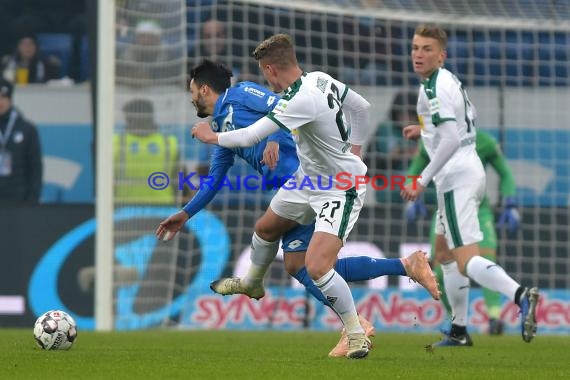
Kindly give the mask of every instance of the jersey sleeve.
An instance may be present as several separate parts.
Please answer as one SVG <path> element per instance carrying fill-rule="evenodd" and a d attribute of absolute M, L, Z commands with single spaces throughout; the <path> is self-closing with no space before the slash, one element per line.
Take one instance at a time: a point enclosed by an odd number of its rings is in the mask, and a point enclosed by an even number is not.
<path fill-rule="evenodd" d="M 460 146 L 460 140 L 458 131 L 455 123 L 451 121 L 448 121 L 440 125 L 438 134 L 440 139 L 438 146 L 431 158 L 429 163 L 424 169 L 421 174 L 421 178 L 417 181 L 426 188 L 433 178 L 443 167 Z"/>
<path fill-rule="evenodd" d="M 288 97 L 286 96 L 279 100 L 275 108 L 266 116 L 281 128 L 287 131 L 292 131 L 314 120 L 316 116 L 316 112 L 313 99 L 305 93 L 299 93 L 292 97 Z"/>
<path fill-rule="evenodd" d="M 358 145 L 362 145 L 366 142 L 366 138 L 368 134 L 369 123 L 370 113 L 369 115 L 370 104 L 364 97 L 344 85 L 345 89 L 343 93 L 340 95 L 340 99 L 343 104 L 343 110 L 348 118 L 351 128 L 351 142 Z"/>
<path fill-rule="evenodd" d="M 284 131 L 281 129 L 279 129 L 279 130 L 272 134 L 267 137 L 268 142 L 272 142 L 271 141 L 278 143 L 281 143 L 282 139 L 287 138 L 288 133 Z"/>
<path fill-rule="evenodd" d="M 234 163 L 234 153 L 232 150 L 218 146 L 215 146 L 212 154 L 211 163 L 208 176 L 213 178 L 213 182 L 211 188 L 208 186 L 199 189 L 194 196 L 182 209 L 191 217 L 207 206 L 218 192 L 225 175 Z"/>
<path fill-rule="evenodd" d="M 430 115 L 432 123 L 436 126 L 448 121 L 456 121 L 456 117 L 454 109 L 454 100 L 457 96 L 461 97 L 461 94 L 455 92 L 455 86 L 448 86 L 445 82 L 445 80 L 437 80 L 438 76 L 429 79 L 424 85 L 424 90 L 428 98 Z"/>
<path fill-rule="evenodd" d="M 238 129 L 232 131 L 217 133 L 218 145 L 229 148 L 236 147 L 249 147 L 258 143 L 272 134 L 279 131 L 279 126 L 274 121 L 267 117 L 262 117 L 249 127 Z"/>

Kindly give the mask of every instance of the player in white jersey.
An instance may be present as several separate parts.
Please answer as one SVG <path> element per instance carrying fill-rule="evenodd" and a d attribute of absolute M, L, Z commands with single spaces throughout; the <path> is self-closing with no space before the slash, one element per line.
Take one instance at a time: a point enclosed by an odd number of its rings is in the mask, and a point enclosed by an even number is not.
<path fill-rule="evenodd" d="M 537 288 L 526 288 L 517 283 L 497 264 L 479 255 L 478 242 L 482 240 L 478 217 L 478 209 L 485 192 L 485 172 L 475 149 L 474 108 L 457 77 L 443 67 L 446 56 L 447 35 L 441 27 L 431 24 L 423 24 L 416 28 L 412 42 L 412 61 L 414 70 L 421 80 L 417 109 L 420 124 L 408 126 L 403 130 L 405 138 L 416 138 L 421 135 L 431 162 L 422 172 L 416 188 L 410 183 L 401 193 L 404 200 L 415 201 L 429 183 L 434 180 L 437 192 L 437 218 L 435 248 L 437 261 L 442 263 L 445 288 L 453 314 L 451 329 L 445 338 L 432 346 L 472 346 L 472 341 L 466 329 L 467 322 L 469 279 L 474 280 L 482 286 L 502 293 L 519 306 L 521 311 L 521 332 L 524 342 L 531 342 L 537 331 L 536 311 L 539 295 Z"/>
<path fill-rule="evenodd" d="M 203 142 L 218 144 L 226 147 L 251 146 L 281 128 L 291 131 L 297 144 L 300 167 L 291 180 L 277 192 L 265 214 L 257 221 L 252 242 L 252 265 L 248 272 L 246 286 L 260 287 L 267 268 L 275 257 L 280 236 L 296 225 L 309 223 L 316 218 L 315 230 L 305 256 L 305 266 L 316 286 L 320 289 L 342 321 L 348 335 L 348 358 L 362 358 L 367 356 L 370 342 L 359 322 L 351 292 L 346 281 L 333 269 L 338 253 L 355 223 L 364 202 L 365 188 L 352 188 L 346 191 L 337 189 L 333 178 L 340 172 L 350 173 L 353 177 L 366 174 L 367 167 L 360 158 L 360 149 L 366 135 L 369 103 L 365 99 L 342 83 L 322 72 L 304 73 L 298 65 L 291 37 L 283 34 L 277 34 L 262 42 L 254 51 L 254 56 L 267 81 L 275 92 L 284 92 L 283 97 L 271 113 L 249 127 L 229 132 L 215 133 L 205 124 L 193 126 L 192 134 Z M 347 112 L 351 121 L 352 132 L 346 121 L 343 110 Z M 333 180 L 332 187 L 327 182 L 332 176 Z"/>

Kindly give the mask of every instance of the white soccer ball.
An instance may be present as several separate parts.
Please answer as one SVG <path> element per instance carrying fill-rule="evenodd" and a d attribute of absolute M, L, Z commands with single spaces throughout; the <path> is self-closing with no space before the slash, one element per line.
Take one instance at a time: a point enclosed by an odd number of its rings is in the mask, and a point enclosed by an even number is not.
<path fill-rule="evenodd" d="M 64 311 L 56 310 L 51 310 L 40 316 L 36 321 L 34 327 L 34 337 L 38 345 L 45 350 L 68 350 L 73 344 L 77 336 L 77 328 L 74 319 Z"/>

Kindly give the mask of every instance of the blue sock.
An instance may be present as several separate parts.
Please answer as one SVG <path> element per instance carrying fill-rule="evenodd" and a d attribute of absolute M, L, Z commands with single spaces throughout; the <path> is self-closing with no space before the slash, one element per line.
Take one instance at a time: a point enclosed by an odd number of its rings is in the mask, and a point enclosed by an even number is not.
<path fill-rule="evenodd" d="M 380 259 L 362 256 L 361 256 L 338 259 L 335 266 L 336 272 L 340 274 L 347 282 L 364 281 L 386 275 L 398 275 L 405 276 L 406 274 L 405 269 L 400 259 Z"/>
<path fill-rule="evenodd" d="M 323 294 L 314 283 L 310 277 L 307 272 L 306 267 L 304 267 L 292 277 L 296 279 L 302 284 L 303 284 L 308 292 L 324 305 L 330 307 L 330 303 L 328 302 L 326 298 Z"/>
<path fill-rule="evenodd" d="M 338 259 L 334 268 L 347 282 L 364 281 L 379 277 L 385 275 L 400 275 L 405 276 L 406 274 L 404 267 L 400 259 L 380 259 L 362 256 Z M 324 295 L 315 285 L 307 272 L 306 267 L 302 267 L 293 277 L 303 284 L 308 292 L 320 302 L 326 306 L 330 306 Z"/>

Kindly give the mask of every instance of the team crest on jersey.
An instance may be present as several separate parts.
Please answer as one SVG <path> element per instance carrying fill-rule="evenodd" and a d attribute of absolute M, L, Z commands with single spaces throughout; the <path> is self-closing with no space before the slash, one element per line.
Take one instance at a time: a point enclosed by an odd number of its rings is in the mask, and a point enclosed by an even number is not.
<path fill-rule="evenodd" d="M 218 124 L 214 119 L 211 123 L 211 127 L 214 132 L 219 132 L 219 126 Z"/>
<path fill-rule="evenodd" d="M 325 93 L 327 84 L 328 84 L 328 80 L 324 79 L 319 77 L 317 80 L 317 88 L 321 90 L 324 94 Z"/>

